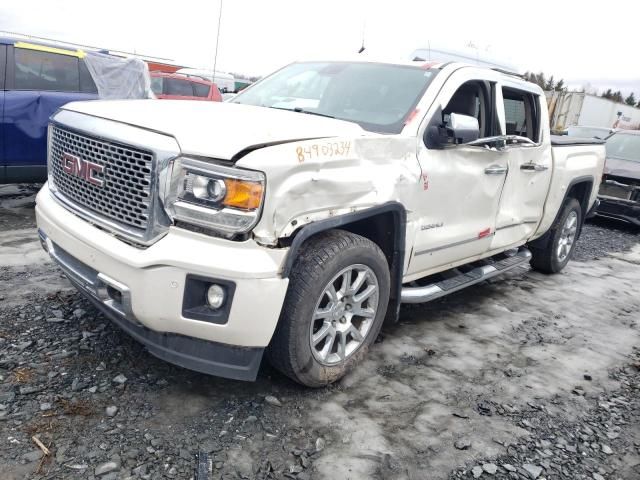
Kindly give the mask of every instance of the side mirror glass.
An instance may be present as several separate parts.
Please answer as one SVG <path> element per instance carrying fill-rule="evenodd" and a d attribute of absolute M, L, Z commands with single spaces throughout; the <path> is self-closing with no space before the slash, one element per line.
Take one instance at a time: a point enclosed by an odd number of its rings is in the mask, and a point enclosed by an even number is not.
<path fill-rule="evenodd" d="M 480 130 L 478 120 L 474 117 L 456 113 L 450 113 L 448 121 L 446 125 L 448 136 L 453 139 L 452 144 L 465 144 L 477 140 L 480 135 Z"/>
<path fill-rule="evenodd" d="M 443 122 L 443 116 L 441 108 L 438 108 L 434 114 L 424 132 L 424 137 L 423 139 L 424 143 L 428 149 L 443 149 L 449 142 L 447 131 Z"/>

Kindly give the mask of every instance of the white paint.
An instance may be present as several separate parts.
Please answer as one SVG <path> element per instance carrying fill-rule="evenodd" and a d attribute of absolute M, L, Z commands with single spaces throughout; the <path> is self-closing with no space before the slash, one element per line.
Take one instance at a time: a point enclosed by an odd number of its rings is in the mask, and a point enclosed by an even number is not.
<path fill-rule="evenodd" d="M 356 136 L 365 132 L 354 123 L 309 115 L 302 115 L 294 112 L 223 102 L 197 102 L 186 100 L 173 100 L 169 102 L 159 102 L 154 100 L 126 101 L 74 102 L 64 105 L 63 109 L 77 112 L 141 127 L 175 137 L 184 155 L 201 155 L 213 158 L 228 160 L 243 149 L 255 145 L 286 140 L 336 136 L 348 134 Z"/>

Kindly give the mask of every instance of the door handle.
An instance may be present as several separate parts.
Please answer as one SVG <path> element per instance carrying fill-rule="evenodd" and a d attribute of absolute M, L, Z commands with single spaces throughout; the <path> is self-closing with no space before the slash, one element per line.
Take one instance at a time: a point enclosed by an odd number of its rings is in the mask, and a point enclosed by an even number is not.
<path fill-rule="evenodd" d="M 508 171 L 507 167 L 499 165 L 495 164 L 497 165 L 491 165 L 485 168 L 484 172 L 488 175 L 500 175 L 504 174 Z"/>
<path fill-rule="evenodd" d="M 531 162 L 521 165 L 520 168 L 521 170 L 529 172 L 539 172 L 546 171 L 549 167 L 544 165 L 538 164 Z"/>

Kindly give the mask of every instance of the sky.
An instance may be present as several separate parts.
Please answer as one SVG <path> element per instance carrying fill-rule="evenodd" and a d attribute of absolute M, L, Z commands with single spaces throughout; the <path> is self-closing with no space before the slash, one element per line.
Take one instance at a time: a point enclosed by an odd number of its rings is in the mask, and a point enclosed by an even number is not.
<path fill-rule="evenodd" d="M 0 5 L 0 31 L 14 32 L 170 59 L 179 64 L 199 68 L 211 68 L 214 61 L 219 10 L 223 1 L 217 61 L 217 70 L 262 76 L 292 61 L 339 58 L 355 54 L 365 38 L 365 55 L 407 60 L 416 48 L 431 47 L 470 51 L 500 59 L 525 71 L 543 71 L 576 87 L 586 85 L 601 91 L 609 87 L 622 90 L 625 95 L 633 91 L 640 99 L 640 69 L 638 65 L 640 2 L 621 0 L 606 6 L 601 3 L 567 0 L 525 2 L 505 1 L 351 0 L 182 0 L 178 1 L 112 0 L 99 7 L 97 2 L 84 0 L 22 0 L 18 2 L 3 1 Z"/>

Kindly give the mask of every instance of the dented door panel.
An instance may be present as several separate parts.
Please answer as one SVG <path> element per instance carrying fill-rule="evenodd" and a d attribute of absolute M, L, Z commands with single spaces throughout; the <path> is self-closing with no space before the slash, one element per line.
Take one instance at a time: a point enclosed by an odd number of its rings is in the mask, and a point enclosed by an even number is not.
<path fill-rule="evenodd" d="M 501 200 L 496 225 L 496 234 L 492 243 L 492 249 L 496 249 L 509 246 L 518 243 L 525 243 L 535 232 L 542 217 L 544 205 L 549 191 L 553 169 L 551 150 L 551 146 L 547 143 L 536 146 L 524 146 L 520 145 L 507 147 L 504 154 L 508 158 L 509 170 Z"/>
<path fill-rule="evenodd" d="M 493 175 L 484 173 L 486 169 L 506 162 L 501 152 L 475 147 L 459 147 L 437 151 L 421 150 L 419 155 L 422 168 L 423 183 L 419 193 L 416 208 L 419 212 L 420 224 L 415 236 L 413 257 L 407 273 L 411 275 L 426 271 L 464 259 L 483 254 L 489 249 L 495 230 L 495 220 L 501 193 L 505 178 L 504 174 Z"/>

